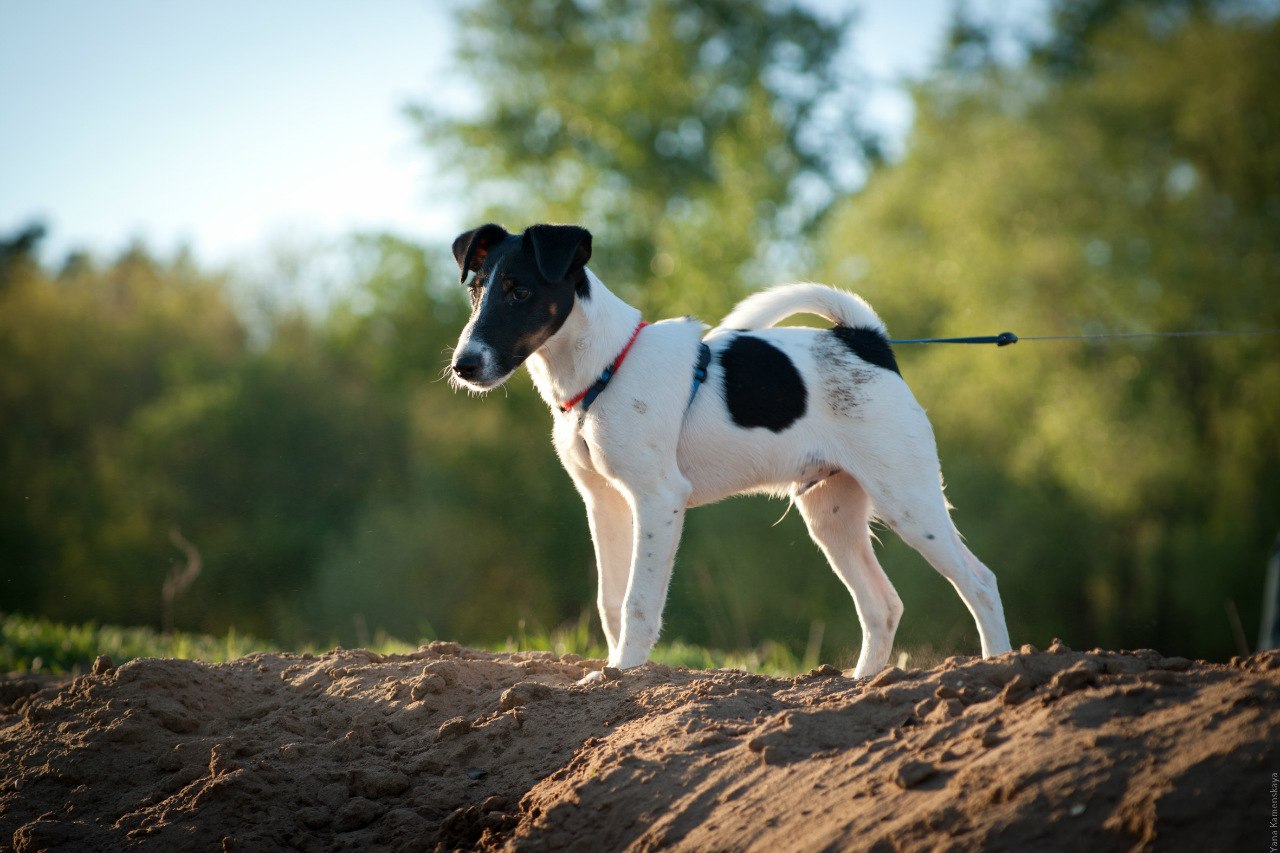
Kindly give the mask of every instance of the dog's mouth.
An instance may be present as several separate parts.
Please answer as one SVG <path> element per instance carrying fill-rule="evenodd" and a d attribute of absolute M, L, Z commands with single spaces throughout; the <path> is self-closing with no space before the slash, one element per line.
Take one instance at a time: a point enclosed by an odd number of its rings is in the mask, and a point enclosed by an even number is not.
<path fill-rule="evenodd" d="M 511 377 L 510 373 L 491 379 L 480 377 L 475 377 L 464 379 L 448 368 L 448 380 L 451 387 L 456 391 L 464 391 L 475 394 L 484 394 L 499 387 Z"/>

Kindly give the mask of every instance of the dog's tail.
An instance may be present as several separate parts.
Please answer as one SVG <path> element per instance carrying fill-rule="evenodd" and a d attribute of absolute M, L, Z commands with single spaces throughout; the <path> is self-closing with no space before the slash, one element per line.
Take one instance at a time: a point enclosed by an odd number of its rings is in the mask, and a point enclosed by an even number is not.
<path fill-rule="evenodd" d="M 854 294 L 816 283 L 798 283 L 771 288 L 752 295 L 740 302 L 719 324 L 720 329 L 755 329 L 769 327 L 792 315 L 806 313 L 818 315 L 840 326 L 871 329 L 887 337 L 887 331 L 883 322 L 866 301 Z"/>

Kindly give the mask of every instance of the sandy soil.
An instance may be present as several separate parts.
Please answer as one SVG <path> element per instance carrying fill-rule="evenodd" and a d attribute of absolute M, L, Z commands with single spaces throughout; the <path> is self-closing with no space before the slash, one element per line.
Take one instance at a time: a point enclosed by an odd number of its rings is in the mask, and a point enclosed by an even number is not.
<path fill-rule="evenodd" d="M 1280 770 L 1280 652 L 1210 666 L 1149 651 L 1078 653 L 1057 644 L 987 660 L 954 658 L 931 670 L 890 670 L 858 683 L 827 666 L 788 681 L 729 671 L 697 672 L 651 665 L 587 689 L 574 684 L 595 662 L 536 653 L 492 654 L 437 642 L 413 654 L 389 656 L 342 650 L 319 656 L 257 655 L 221 665 L 144 658 L 116 668 L 100 658 L 91 674 L 54 685 L 13 676 L 0 680 L 0 850 L 38 850 L 651 850 L 1266 850 L 1274 845 L 1276 775 Z"/>

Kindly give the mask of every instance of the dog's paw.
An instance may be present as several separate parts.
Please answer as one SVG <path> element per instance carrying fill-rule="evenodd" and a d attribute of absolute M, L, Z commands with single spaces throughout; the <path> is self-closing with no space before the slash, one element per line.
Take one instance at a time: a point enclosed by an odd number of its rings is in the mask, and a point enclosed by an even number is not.
<path fill-rule="evenodd" d="M 607 666 L 602 669 L 604 670 L 590 672 L 576 683 L 580 686 L 590 686 L 602 683 L 608 681 L 619 680 L 622 676 L 621 670 Z"/>

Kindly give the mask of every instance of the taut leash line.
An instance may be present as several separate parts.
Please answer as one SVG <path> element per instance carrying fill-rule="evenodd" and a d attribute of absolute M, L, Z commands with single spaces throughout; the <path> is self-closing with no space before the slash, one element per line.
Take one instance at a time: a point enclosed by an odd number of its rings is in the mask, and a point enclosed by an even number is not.
<path fill-rule="evenodd" d="M 1005 346 L 1023 341 L 1103 340 L 1112 339 L 1165 338 L 1207 337 L 1222 336 L 1257 336 L 1280 335 L 1280 329 L 1261 329 L 1257 330 L 1217 330 L 1195 331 L 1081 334 L 1073 335 L 1019 336 L 1012 332 L 1003 332 L 996 335 L 984 336 L 948 338 L 899 339 L 889 340 L 890 344 L 994 344 L 998 346 Z"/>

